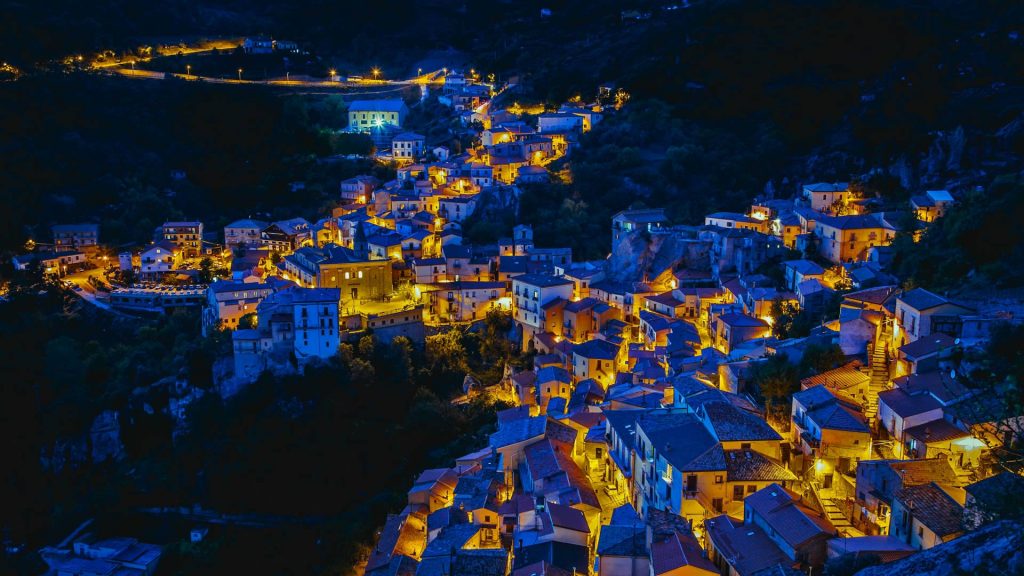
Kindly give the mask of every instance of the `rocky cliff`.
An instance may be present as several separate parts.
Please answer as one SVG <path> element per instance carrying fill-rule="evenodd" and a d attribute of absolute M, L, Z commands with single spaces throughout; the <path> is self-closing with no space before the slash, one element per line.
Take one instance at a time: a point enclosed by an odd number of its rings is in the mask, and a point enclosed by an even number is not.
<path fill-rule="evenodd" d="M 989 525 L 928 550 L 889 564 L 870 567 L 858 572 L 855 576 L 887 576 L 895 574 L 902 576 L 954 576 L 969 574 L 977 576 L 993 574 L 1024 574 L 1024 520 L 1003 520 Z"/>

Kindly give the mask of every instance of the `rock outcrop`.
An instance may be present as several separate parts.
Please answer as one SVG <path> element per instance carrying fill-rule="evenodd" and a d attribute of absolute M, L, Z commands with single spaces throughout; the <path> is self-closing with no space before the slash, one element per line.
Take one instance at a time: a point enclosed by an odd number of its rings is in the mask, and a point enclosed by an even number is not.
<path fill-rule="evenodd" d="M 887 576 L 895 574 L 902 576 L 951 576 L 965 574 L 1024 574 L 1024 520 L 1004 520 L 983 527 L 951 541 L 892 563 L 867 568 L 858 572 L 855 576 Z"/>

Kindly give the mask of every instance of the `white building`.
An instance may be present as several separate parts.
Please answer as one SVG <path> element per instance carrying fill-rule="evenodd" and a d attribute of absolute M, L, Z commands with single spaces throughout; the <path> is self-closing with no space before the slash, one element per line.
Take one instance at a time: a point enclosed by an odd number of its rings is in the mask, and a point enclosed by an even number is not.
<path fill-rule="evenodd" d="M 395 160 L 401 163 L 407 163 L 412 162 L 423 155 L 425 144 L 425 136 L 410 132 L 405 132 L 395 136 L 392 140 L 392 155 Z"/>
<path fill-rule="evenodd" d="M 544 306 L 557 299 L 570 300 L 573 292 L 573 283 L 568 279 L 538 274 L 523 274 L 512 279 L 513 291 L 512 295 L 514 318 L 522 329 L 524 346 L 531 340 L 535 334 L 554 330 L 555 326 L 548 326 L 545 315 Z"/>
<path fill-rule="evenodd" d="M 260 244 L 260 233 L 268 226 L 267 222 L 249 219 L 241 219 L 233 222 L 225 226 L 224 231 L 225 245 L 229 247 L 239 246 L 252 247 L 258 247 Z"/>
<path fill-rule="evenodd" d="M 340 344 L 339 329 L 339 303 L 342 295 L 339 288 L 316 288 L 290 291 L 293 304 L 294 348 L 296 357 L 300 360 L 316 357 L 327 359 L 336 354 Z"/>

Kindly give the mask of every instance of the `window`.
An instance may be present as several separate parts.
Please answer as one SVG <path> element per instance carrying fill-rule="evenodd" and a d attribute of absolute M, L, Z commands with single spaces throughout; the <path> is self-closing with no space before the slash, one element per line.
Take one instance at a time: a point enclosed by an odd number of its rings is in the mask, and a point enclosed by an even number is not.
<path fill-rule="evenodd" d="M 715 478 L 715 484 L 722 484 L 723 482 L 723 475 L 716 475 Z"/>
<path fill-rule="evenodd" d="M 733 500 L 742 500 L 744 497 L 744 486 L 740 485 L 736 485 L 733 489 Z"/>
<path fill-rule="evenodd" d="M 741 443 L 741 449 L 744 450 L 750 450 L 751 448 L 751 443 Z"/>

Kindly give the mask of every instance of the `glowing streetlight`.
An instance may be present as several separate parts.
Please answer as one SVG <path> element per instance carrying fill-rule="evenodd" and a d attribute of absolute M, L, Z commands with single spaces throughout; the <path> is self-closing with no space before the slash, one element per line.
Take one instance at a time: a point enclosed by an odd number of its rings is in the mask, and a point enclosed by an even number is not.
<path fill-rule="evenodd" d="M 333 81 L 336 76 L 336 70 L 332 68 L 329 72 L 331 81 Z"/>
<path fill-rule="evenodd" d="M 190 74 L 191 66 L 187 64 L 186 67 L 186 77 L 189 78 L 190 76 Z"/>
<path fill-rule="evenodd" d="M 418 68 L 418 70 L 417 75 L 420 76 L 422 75 L 422 68 Z"/>
<path fill-rule="evenodd" d="M 242 74 L 243 70 L 244 69 L 240 68 L 237 70 L 238 74 L 238 79 L 241 83 L 242 79 Z"/>
<path fill-rule="evenodd" d="M 378 79 L 380 74 L 380 69 L 375 67 L 375 68 L 372 69 L 372 73 L 375 79 Z"/>

